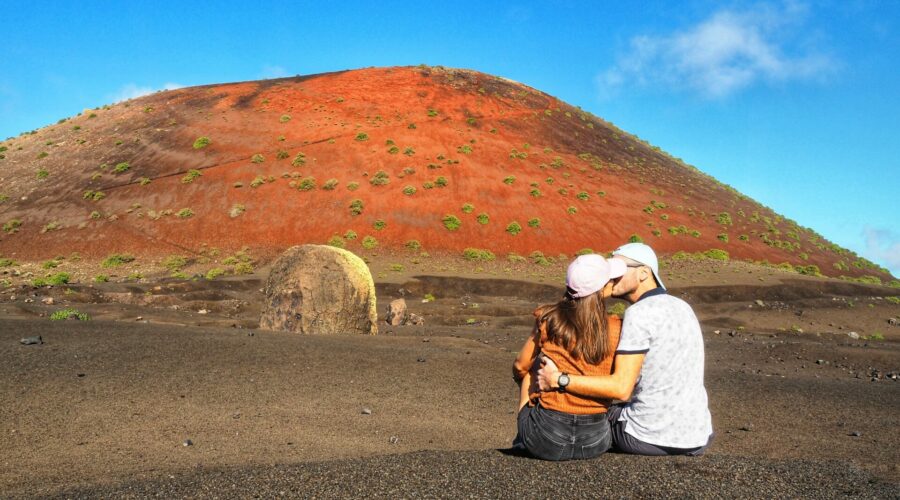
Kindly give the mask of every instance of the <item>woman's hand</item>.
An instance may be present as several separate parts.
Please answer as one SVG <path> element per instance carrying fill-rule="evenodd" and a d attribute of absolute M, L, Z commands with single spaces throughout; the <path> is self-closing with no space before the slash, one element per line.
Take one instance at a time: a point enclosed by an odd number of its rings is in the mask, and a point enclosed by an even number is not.
<path fill-rule="evenodd" d="M 561 373 L 553 361 L 548 356 L 541 356 L 542 360 L 542 366 L 538 372 L 538 383 L 541 391 L 550 391 L 558 388 L 558 380 Z"/>

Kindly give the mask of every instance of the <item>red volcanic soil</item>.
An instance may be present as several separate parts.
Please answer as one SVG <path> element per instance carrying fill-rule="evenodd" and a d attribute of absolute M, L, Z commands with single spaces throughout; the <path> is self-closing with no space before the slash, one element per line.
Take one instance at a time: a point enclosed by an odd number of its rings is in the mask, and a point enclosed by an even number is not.
<path fill-rule="evenodd" d="M 278 252 L 294 244 L 327 242 L 352 230 L 358 237 L 345 243 L 358 251 L 365 236 L 375 237 L 380 247 L 397 248 L 414 239 L 429 251 L 458 252 L 470 246 L 501 253 L 572 253 L 584 248 L 608 251 L 635 235 L 664 253 L 721 248 L 736 258 L 818 267 L 824 274 L 889 278 L 889 274 L 643 141 L 590 114 L 525 85 L 477 72 L 433 67 L 376 68 L 283 79 L 195 87 L 162 92 L 95 110 L 4 142 L 0 170 L 0 221 L 10 230 L 0 233 L 0 255 L 32 261 L 74 252 L 96 258 L 120 251 L 147 257 L 196 252 L 203 246 L 231 249 L 247 246 L 262 254 Z M 459 219 L 459 229 L 449 230 L 443 222 L 448 215 Z M 351 214 L 351 201 L 362 201 L 362 214 Z M 201 136 L 211 141 L 205 148 L 193 147 Z M 387 184 L 375 185 L 376 176 L 386 174 Z M 516 235 L 508 227 L 515 222 L 522 228 Z M 190 183 L 186 176 L 193 169 L 199 174 Z"/>

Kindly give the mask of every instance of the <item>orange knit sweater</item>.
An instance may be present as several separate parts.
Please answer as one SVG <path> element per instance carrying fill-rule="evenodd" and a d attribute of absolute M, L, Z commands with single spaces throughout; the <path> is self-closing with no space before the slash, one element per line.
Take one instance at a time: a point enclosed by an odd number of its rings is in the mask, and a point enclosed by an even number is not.
<path fill-rule="evenodd" d="M 573 375 L 608 375 L 612 373 L 614 354 L 601 360 L 600 364 L 592 365 L 579 358 L 575 358 L 564 348 L 547 340 L 546 323 L 541 323 L 534 328 L 532 342 L 527 342 L 514 365 L 517 378 L 521 379 L 527 372 L 532 371 L 532 380 L 536 380 L 536 372 L 539 367 L 533 362 L 539 353 L 550 358 L 557 366 L 560 371 Z M 536 389 L 530 393 L 530 404 L 534 405 L 539 399 L 544 408 L 572 414 L 591 414 L 606 413 L 611 400 L 584 397 L 566 392 L 554 391 L 540 392 Z M 618 316 L 608 315 L 609 336 L 614 352 L 619 340 L 622 322 Z"/>

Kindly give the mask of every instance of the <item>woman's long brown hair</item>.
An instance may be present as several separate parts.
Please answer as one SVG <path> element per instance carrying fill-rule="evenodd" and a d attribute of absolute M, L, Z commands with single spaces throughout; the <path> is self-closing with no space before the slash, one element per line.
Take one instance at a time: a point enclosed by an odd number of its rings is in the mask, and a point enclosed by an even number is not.
<path fill-rule="evenodd" d="M 547 321 L 547 336 L 548 340 L 566 349 L 575 359 L 579 358 L 590 364 L 597 364 L 603 359 L 613 354 L 614 347 L 609 339 L 607 314 L 605 304 L 599 291 L 586 297 L 580 298 L 567 298 L 547 308 L 541 317 L 541 321 Z"/>

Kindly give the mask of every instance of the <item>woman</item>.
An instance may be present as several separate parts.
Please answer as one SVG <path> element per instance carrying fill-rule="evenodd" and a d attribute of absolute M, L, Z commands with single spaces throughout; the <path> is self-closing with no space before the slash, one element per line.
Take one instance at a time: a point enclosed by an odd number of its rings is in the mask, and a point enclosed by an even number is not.
<path fill-rule="evenodd" d="M 610 401 L 593 399 L 567 393 L 568 374 L 589 375 L 609 375 L 612 370 L 612 362 L 621 329 L 621 320 L 616 316 L 606 314 L 604 299 L 612 296 L 612 280 L 622 276 L 627 268 L 621 260 L 607 260 L 597 254 L 579 256 L 570 265 L 567 271 L 565 299 L 555 304 L 538 307 L 535 326 L 513 366 L 514 376 L 520 384 L 518 434 L 514 443 L 515 448 L 523 448 L 536 457 L 548 460 L 586 459 L 598 456 L 609 448 L 611 440 L 606 414 Z M 539 356 L 550 357 L 563 374 L 559 379 L 560 390 L 551 392 L 539 392 L 535 384 L 536 378 L 532 370 L 539 368 Z"/>

